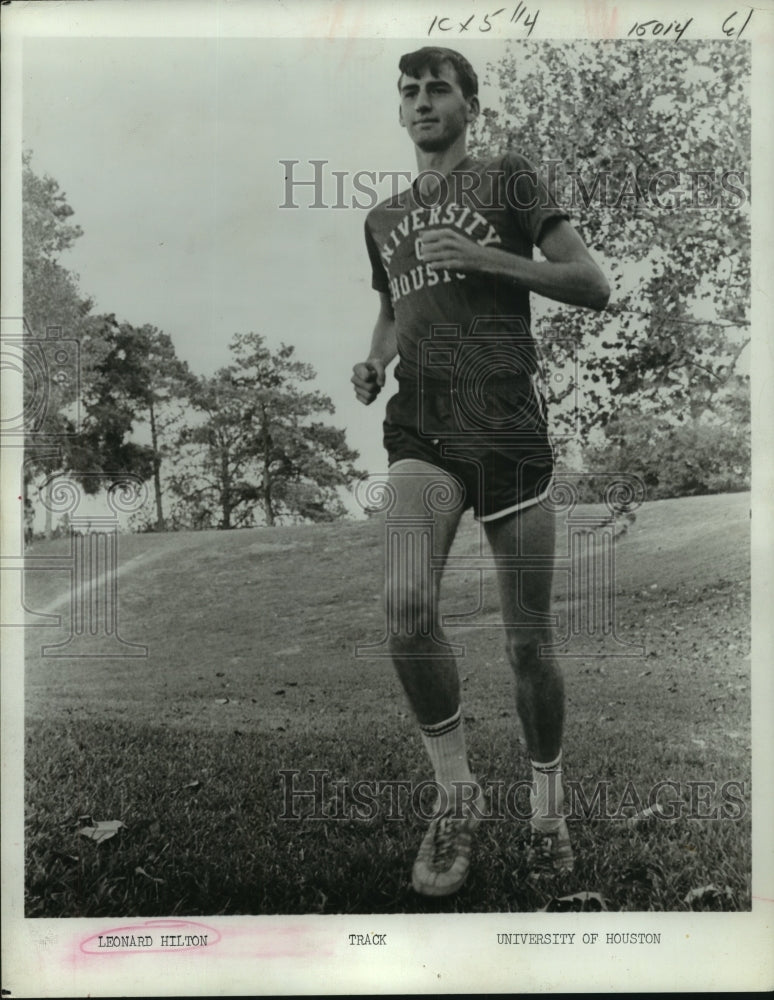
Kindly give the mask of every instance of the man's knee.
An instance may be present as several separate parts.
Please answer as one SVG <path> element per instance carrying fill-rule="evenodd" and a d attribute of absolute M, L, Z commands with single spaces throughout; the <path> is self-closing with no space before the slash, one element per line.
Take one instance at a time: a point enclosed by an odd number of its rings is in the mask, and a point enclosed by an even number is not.
<path fill-rule="evenodd" d="M 535 672 L 544 669 L 551 661 L 550 654 L 544 649 L 549 643 L 549 637 L 543 629 L 523 628 L 508 631 L 506 638 L 506 654 L 511 666 L 516 673 Z"/>

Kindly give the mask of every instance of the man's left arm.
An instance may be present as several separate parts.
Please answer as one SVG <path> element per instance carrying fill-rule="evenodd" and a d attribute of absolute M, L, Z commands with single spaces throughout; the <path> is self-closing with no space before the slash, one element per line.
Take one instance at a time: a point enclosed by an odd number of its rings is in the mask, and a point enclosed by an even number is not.
<path fill-rule="evenodd" d="M 558 219 L 545 226 L 539 247 L 546 260 L 535 261 L 495 247 L 482 247 L 454 229 L 432 229 L 423 234 L 422 250 L 424 262 L 436 268 L 484 273 L 508 278 L 530 291 L 561 302 L 601 310 L 605 308 L 609 299 L 610 289 L 607 280 L 592 258 L 579 234 L 565 219 Z"/>

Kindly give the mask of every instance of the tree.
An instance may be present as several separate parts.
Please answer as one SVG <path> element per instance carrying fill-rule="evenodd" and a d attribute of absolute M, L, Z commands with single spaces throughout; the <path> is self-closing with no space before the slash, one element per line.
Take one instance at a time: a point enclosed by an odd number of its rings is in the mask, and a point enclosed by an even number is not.
<path fill-rule="evenodd" d="M 119 344 L 122 338 L 120 326 L 114 315 L 95 317 L 103 350 L 101 358 L 93 367 L 92 376 L 82 392 L 82 424 L 79 432 L 72 440 L 68 450 L 68 473 L 81 484 L 86 493 L 96 494 L 105 483 L 125 475 L 137 476 L 144 481 L 151 477 L 153 469 L 151 448 L 130 439 L 137 416 L 138 374 L 128 375 Z"/>
<path fill-rule="evenodd" d="M 53 473 L 67 469 L 78 428 L 76 416 L 81 387 L 90 377 L 93 363 L 101 354 L 94 319 L 89 315 L 93 303 L 80 295 L 76 276 L 63 267 L 58 258 L 83 234 L 80 227 L 69 222 L 73 211 L 56 181 L 47 175 L 40 178 L 31 167 L 32 152 L 23 153 L 22 185 L 23 291 L 26 327 L 23 370 L 25 399 L 25 456 L 24 492 L 26 498 L 32 477 L 40 474 L 46 479 Z M 50 512 L 47 508 L 47 534 L 51 532 Z"/>
<path fill-rule="evenodd" d="M 750 229 L 748 194 L 750 149 L 749 52 L 747 47 L 704 41 L 670 47 L 632 42 L 576 42 L 571 49 L 548 43 L 526 43 L 488 72 L 501 88 L 502 106 L 483 111 L 474 148 L 516 146 L 553 176 L 558 199 L 572 207 L 573 220 L 612 278 L 615 291 L 607 312 L 599 315 L 559 306 L 536 322 L 536 333 L 546 346 L 548 363 L 563 366 L 571 343 L 579 353 L 584 404 L 579 414 L 558 407 L 554 419 L 561 425 L 578 420 L 584 442 L 618 442 L 636 426 L 633 416 L 647 414 L 652 431 L 667 438 L 682 421 L 690 423 L 695 437 L 700 426 L 712 426 L 721 438 L 732 408 L 739 415 L 739 364 L 749 339 Z M 574 386 L 566 379 L 553 401 L 571 400 Z"/>
<path fill-rule="evenodd" d="M 89 406 L 90 429 L 94 437 L 91 444 L 103 457 L 103 461 L 142 474 L 147 472 L 146 460 L 150 460 L 154 491 L 157 530 L 165 530 L 160 469 L 167 449 L 166 439 L 180 416 L 171 410 L 171 403 L 186 396 L 195 381 L 186 363 L 178 358 L 171 337 L 148 323 L 140 327 L 112 322 L 107 328 L 105 336 L 107 351 L 98 368 L 97 390 Z M 123 437 L 132 431 L 134 422 L 148 420 L 151 441 L 149 450 L 123 441 Z M 114 436 L 121 433 L 118 449 L 105 438 L 100 438 L 106 426 L 113 426 Z"/>
<path fill-rule="evenodd" d="M 305 391 L 302 386 L 315 378 L 314 369 L 294 357 L 294 347 L 285 345 L 272 352 L 260 334 L 235 335 L 230 345 L 235 361 L 211 377 L 201 379 L 190 400 L 202 419 L 185 427 L 179 436 L 179 463 L 171 481 L 173 490 L 186 507 L 192 527 L 216 523 L 222 530 L 253 523 L 256 509 L 260 509 L 265 523 L 272 527 L 278 518 L 320 521 L 339 517 L 344 511 L 337 489 L 350 484 L 360 474 L 353 464 L 358 455 L 346 446 L 344 432 L 315 419 L 334 410 L 331 400 L 317 391 Z"/>
<path fill-rule="evenodd" d="M 72 475 L 88 493 L 97 492 L 105 482 L 127 473 L 153 479 L 156 505 L 156 528 L 164 528 L 160 469 L 172 420 L 170 402 L 186 394 L 191 377 L 186 364 L 177 359 L 170 337 L 149 324 L 136 328 L 127 323 L 119 324 L 114 315 L 91 315 L 91 302 L 80 297 L 76 278 L 58 260 L 82 234 L 81 228 L 70 221 L 73 211 L 55 179 L 33 173 L 30 153 L 23 154 L 23 233 L 25 318 L 32 334 L 25 346 L 25 391 L 42 397 L 26 433 L 25 496 L 30 475 L 42 473 L 45 479 L 58 472 Z M 149 421 L 151 446 L 132 440 L 135 423 Z M 50 512 L 47 507 L 47 529 L 50 533 Z"/>
<path fill-rule="evenodd" d="M 260 498 L 260 492 L 251 475 L 256 454 L 255 432 L 248 415 L 250 400 L 235 387 L 231 370 L 225 367 L 211 377 L 201 377 L 191 393 L 190 402 L 202 420 L 182 427 L 177 442 L 178 453 L 171 479 L 171 489 L 181 502 L 191 528 L 205 528 L 215 525 L 226 530 L 252 523 L 252 510 Z M 177 521 L 182 520 L 179 504 L 175 514 Z"/>
<path fill-rule="evenodd" d="M 607 426 L 604 443 L 588 448 L 589 467 L 593 470 L 614 468 L 624 469 L 641 477 L 650 499 L 736 491 L 750 488 L 750 436 L 743 422 L 731 419 L 725 423 L 693 422 L 675 425 L 654 415 L 637 415 L 629 413 L 614 416 Z M 595 489 L 592 476 L 591 490 L 584 499 L 596 499 L 600 489 Z"/>

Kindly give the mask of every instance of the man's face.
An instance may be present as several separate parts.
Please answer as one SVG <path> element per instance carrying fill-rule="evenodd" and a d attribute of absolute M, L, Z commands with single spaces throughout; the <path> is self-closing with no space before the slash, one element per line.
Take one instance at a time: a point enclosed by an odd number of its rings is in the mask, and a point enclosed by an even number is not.
<path fill-rule="evenodd" d="M 403 73 L 400 83 L 401 102 L 399 112 L 400 123 L 407 129 L 412 140 L 424 152 L 434 152 L 446 150 L 462 135 L 466 128 L 477 116 L 479 107 L 476 96 L 466 99 L 457 80 L 456 72 L 451 64 L 441 63 L 438 76 L 433 76 L 428 68 L 418 79 Z"/>

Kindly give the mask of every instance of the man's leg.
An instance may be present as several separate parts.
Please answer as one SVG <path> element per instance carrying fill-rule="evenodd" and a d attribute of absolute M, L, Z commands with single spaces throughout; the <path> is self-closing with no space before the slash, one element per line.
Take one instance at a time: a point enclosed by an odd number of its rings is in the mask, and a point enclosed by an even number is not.
<path fill-rule="evenodd" d="M 394 523 L 391 538 L 400 541 L 395 551 L 387 553 L 386 598 L 391 653 L 396 670 L 423 733 L 441 728 L 458 713 L 460 705 L 460 685 L 455 658 L 440 645 L 445 639 L 439 623 L 438 607 L 442 567 L 449 553 L 462 513 L 462 493 L 454 480 L 443 471 L 425 462 L 411 459 L 402 461 L 391 468 L 390 481 L 396 500 L 389 516 Z M 428 491 L 436 485 L 456 492 L 460 500 L 451 510 L 433 511 L 427 501 Z M 432 745 L 429 749 L 439 783 L 446 784 L 456 779 L 469 777 L 466 760 L 457 767 L 461 774 L 439 776 Z M 427 546 L 417 525 L 424 521 L 431 525 L 432 553 Z M 432 554 L 434 569 L 430 567 L 429 559 Z"/>
<path fill-rule="evenodd" d="M 563 813 L 563 793 L 561 777 L 561 751 L 564 714 L 564 687 L 561 672 L 553 656 L 539 653 L 540 646 L 551 642 L 551 629 L 542 619 L 550 613 L 555 531 L 554 514 L 537 503 L 521 512 L 485 523 L 486 534 L 495 556 L 545 559 L 545 568 L 521 570 L 507 567 L 498 567 L 498 582 L 505 629 L 507 655 L 515 676 L 517 707 L 532 765 L 532 849 L 530 861 L 535 868 L 548 866 L 557 871 L 572 870 L 573 857 Z"/>
<path fill-rule="evenodd" d="M 426 895 L 441 896 L 458 890 L 467 875 L 473 826 L 467 805 L 475 795 L 474 781 L 469 770 L 460 705 L 460 685 L 455 657 L 444 650 L 438 612 L 441 570 L 452 544 L 463 511 L 461 490 L 447 473 L 427 463 L 414 459 L 401 461 L 390 469 L 390 483 L 397 499 L 389 515 L 393 523 L 389 538 L 399 544 L 387 554 L 386 603 L 392 658 L 399 677 L 418 722 L 422 739 L 433 767 L 436 781 L 442 789 L 441 806 L 448 806 L 447 812 L 433 821 L 419 851 L 412 878 L 415 890 Z M 428 491 L 435 486 L 458 493 L 459 503 L 444 504 L 441 512 L 431 506 Z"/>

